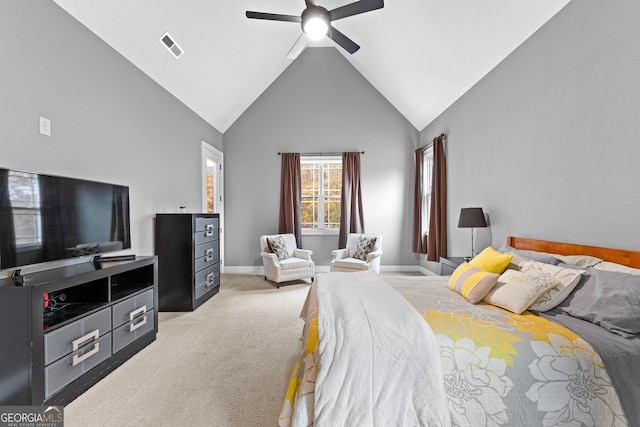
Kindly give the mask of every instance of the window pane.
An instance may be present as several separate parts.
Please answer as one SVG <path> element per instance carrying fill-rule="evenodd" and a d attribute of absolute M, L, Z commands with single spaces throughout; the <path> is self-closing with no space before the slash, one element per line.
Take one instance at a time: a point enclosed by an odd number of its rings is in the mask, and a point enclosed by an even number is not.
<path fill-rule="evenodd" d="M 339 197 L 332 197 L 330 198 L 325 198 L 325 223 L 324 225 L 326 228 L 339 229 L 340 226 L 341 202 Z"/>
<path fill-rule="evenodd" d="M 306 164 L 301 164 L 301 190 L 302 196 L 314 196 L 318 194 L 318 180 L 319 164 Z"/>
<path fill-rule="evenodd" d="M 330 196 L 341 195 L 342 179 L 342 163 L 324 163 L 324 187 L 325 195 Z"/>

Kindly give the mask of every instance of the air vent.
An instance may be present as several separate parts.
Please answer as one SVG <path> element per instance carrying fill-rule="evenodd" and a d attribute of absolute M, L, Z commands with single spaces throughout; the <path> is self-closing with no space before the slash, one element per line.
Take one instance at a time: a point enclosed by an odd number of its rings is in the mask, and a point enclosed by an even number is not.
<path fill-rule="evenodd" d="M 183 51 L 173 39 L 166 31 L 159 40 L 169 51 L 177 60 L 183 53 Z"/>

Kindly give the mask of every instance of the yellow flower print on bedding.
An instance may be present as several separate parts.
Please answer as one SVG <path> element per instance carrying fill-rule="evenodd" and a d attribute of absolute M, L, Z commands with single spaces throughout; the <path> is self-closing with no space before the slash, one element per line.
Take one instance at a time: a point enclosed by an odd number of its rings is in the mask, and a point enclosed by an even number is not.
<path fill-rule="evenodd" d="M 514 314 L 509 316 L 508 324 L 513 325 L 516 330 L 530 334 L 534 341 L 541 341 L 549 343 L 551 334 L 562 336 L 571 341 L 572 341 L 580 337 L 572 331 L 556 323 L 550 321 L 530 312 L 526 311 L 519 315 Z"/>
<path fill-rule="evenodd" d="M 431 310 L 426 313 L 421 313 L 424 319 L 428 322 L 434 333 L 448 336 L 455 341 L 463 338 L 467 338 L 473 341 L 477 347 L 489 347 L 491 350 L 490 357 L 498 359 L 503 359 L 510 367 L 513 363 L 513 356 L 518 354 L 513 344 L 523 340 L 511 333 L 504 330 L 492 322 L 486 320 L 475 318 L 468 314 L 457 313 L 452 311 L 445 311 Z M 465 328 L 460 328 L 461 323 Z"/>

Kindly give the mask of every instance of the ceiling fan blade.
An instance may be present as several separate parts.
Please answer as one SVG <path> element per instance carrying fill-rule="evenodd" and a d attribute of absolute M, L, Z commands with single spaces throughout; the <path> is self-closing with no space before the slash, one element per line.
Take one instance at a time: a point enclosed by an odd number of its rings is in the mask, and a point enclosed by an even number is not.
<path fill-rule="evenodd" d="M 267 13 L 260 12 L 246 11 L 246 17 L 252 19 L 257 19 L 278 21 L 295 22 L 301 22 L 301 17 L 299 16 L 287 15 Z"/>
<path fill-rule="evenodd" d="M 331 26 L 328 34 L 326 35 L 348 52 L 352 54 L 359 50 L 360 46 L 332 26 Z"/>
<path fill-rule="evenodd" d="M 347 17 L 367 12 L 382 8 L 384 7 L 384 0 L 360 0 L 332 10 L 330 12 L 331 21 L 333 21 Z"/>
<path fill-rule="evenodd" d="M 287 55 L 286 58 L 292 60 L 296 59 L 303 50 L 305 49 L 307 41 L 306 37 L 304 33 L 302 33 L 290 50 Z"/>

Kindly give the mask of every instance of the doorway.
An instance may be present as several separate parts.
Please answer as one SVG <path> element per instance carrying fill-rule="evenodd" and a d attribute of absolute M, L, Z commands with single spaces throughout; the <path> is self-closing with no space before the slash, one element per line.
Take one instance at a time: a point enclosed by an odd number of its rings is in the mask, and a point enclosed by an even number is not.
<path fill-rule="evenodd" d="M 202 140 L 202 196 L 203 212 L 208 213 L 220 213 L 220 222 L 219 226 L 220 234 L 220 263 L 221 273 L 224 272 L 224 217 L 223 176 L 224 167 L 223 166 L 223 153 L 206 142 Z"/>

